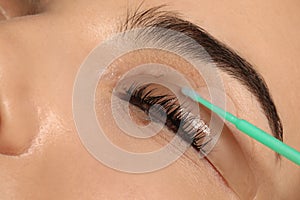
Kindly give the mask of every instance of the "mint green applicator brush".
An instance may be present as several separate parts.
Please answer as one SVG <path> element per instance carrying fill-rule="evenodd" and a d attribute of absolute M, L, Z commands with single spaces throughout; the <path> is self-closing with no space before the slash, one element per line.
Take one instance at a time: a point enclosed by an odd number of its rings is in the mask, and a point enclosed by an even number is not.
<path fill-rule="evenodd" d="M 239 118 L 230 113 L 225 111 L 219 107 L 212 104 L 198 95 L 196 92 L 188 88 L 182 88 L 182 93 L 197 102 L 201 104 L 231 123 L 235 125 L 237 129 L 243 132 L 252 138 L 256 140 L 278 153 L 290 160 L 298 165 L 300 165 L 300 152 L 299 152 L 295 149 L 285 144 L 276 138 L 265 132 L 261 129 L 259 128 L 247 121 Z"/>

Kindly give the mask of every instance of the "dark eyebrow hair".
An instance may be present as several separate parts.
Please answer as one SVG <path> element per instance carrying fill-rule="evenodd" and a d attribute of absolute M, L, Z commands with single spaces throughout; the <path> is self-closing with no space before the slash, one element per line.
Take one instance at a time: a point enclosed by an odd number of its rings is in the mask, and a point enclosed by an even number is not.
<path fill-rule="evenodd" d="M 218 68 L 227 73 L 236 79 L 250 91 L 255 96 L 268 120 L 269 125 L 274 136 L 281 141 L 283 140 L 283 127 L 276 108 L 267 86 L 263 78 L 253 67 L 250 63 L 240 56 L 233 50 L 213 37 L 203 29 L 196 25 L 188 21 L 181 18 L 179 13 L 171 11 L 166 11 L 162 9 L 165 5 L 158 6 L 143 10 L 141 8 L 142 4 L 133 12 L 128 9 L 125 21 L 120 24 L 119 31 L 122 32 L 136 28 L 153 27 L 157 27 L 180 32 L 190 37 L 203 47 L 211 57 L 213 60 L 199 56 L 200 58 L 206 60 L 208 62 L 214 62 Z M 197 49 L 190 46 L 192 44 L 183 45 L 188 53 L 198 54 Z M 150 35 L 153 36 L 160 34 L 157 39 L 162 40 L 162 34 L 158 32 L 155 32 Z M 170 42 L 173 42 L 172 39 L 164 38 Z M 184 42 L 180 41 L 180 46 Z M 168 45 L 168 42 L 164 43 Z"/>

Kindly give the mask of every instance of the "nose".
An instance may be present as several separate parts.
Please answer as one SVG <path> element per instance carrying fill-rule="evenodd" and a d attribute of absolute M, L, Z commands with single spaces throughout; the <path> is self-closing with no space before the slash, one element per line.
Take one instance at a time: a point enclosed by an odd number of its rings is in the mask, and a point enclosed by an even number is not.
<path fill-rule="evenodd" d="M 13 44 L 17 41 L 9 38 L 8 34 L 4 34 L 6 28 L 3 28 L 4 32 L 0 36 L 0 154 L 11 155 L 19 155 L 26 152 L 29 148 L 39 129 L 38 120 L 38 109 L 35 102 L 32 98 L 35 94 L 32 88 L 33 79 L 32 81 L 27 74 L 32 72 L 29 64 L 25 62 L 26 53 L 25 53 L 20 45 L 18 49 L 18 44 Z"/>

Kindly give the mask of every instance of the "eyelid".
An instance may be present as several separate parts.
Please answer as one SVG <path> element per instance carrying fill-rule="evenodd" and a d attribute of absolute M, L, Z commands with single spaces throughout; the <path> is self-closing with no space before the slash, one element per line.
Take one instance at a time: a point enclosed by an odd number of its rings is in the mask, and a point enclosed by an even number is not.
<path fill-rule="evenodd" d="M 253 199 L 257 191 L 257 186 L 254 174 L 249 165 L 241 148 L 243 148 L 239 144 L 235 139 L 229 129 L 225 126 L 221 135 L 217 143 L 212 151 L 208 154 L 207 158 L 217 169 L 224 178 L 235 193 L 242 199 Z"/>
<path fill-rule="evenodd" d="M 128 89 L 121 96 L 127 95 L 126 96 L 125 100 L 138 107 L 149 115 L 152 106 L 159 105 L 164 108 L 161 110 L 157 110 L 158 116 L 163 115 L 163 116 L 167 115 L 165 119 L 162 121 L 159 119 L 161 123 L 165 123 L 166 126 L 176 134 L 182 137 L 188 141 L 186 142 L 191 142 L 193 147 L 197 149 L 202 150 L 202 145 L 203 145 L 209 142 L 210 130 L 207 124 L 203 120 L 203 116 L 200 117 L 200 113 L 192 113 L 189 108 L 191 106 L 185 100 L 185 104 L 181 105 L 177 96 L 163 86 L 158 84 L 149 84 L 137 86 L 133 85 Z M 146 107 L 142 105 L 147 105 Z M 159 113 L 161 111 L 164 113 Z"/>
<path fill-rule="evenodd" d="M 213 148 L 206 157 L 210 162 L 219 172 L 227 182 L 230 188 L 242 199 L 253 199 L 255 195 L 257 190 L 255 177 L 249 165 L 248 160 L 245 156 L 243 149 L 242 151 L 243 146 L 238 142 L 229 128 L 227 123 L 225 122 L 222 132 L 217 142 Z M 210 88 L 210 90 L 214 90 L 215 98 L 220 98 L 225 95 L 226 99 L 226 110 L 230 110 L 231 113 L 237 114 L 236 106 L 234 100 L 227 93 L 223 93 L 215 88 Z M 206 99 L 211 99 L 210 95 L 210 91 L 205 87 L 200 87 L 197 92 Z M 219 117 L 220 123 L 223 123 L 223 119 Z M 211 113 L 210 111 L 207 112 Z M 204 108 L 206 110 L 205 106 Z"/>

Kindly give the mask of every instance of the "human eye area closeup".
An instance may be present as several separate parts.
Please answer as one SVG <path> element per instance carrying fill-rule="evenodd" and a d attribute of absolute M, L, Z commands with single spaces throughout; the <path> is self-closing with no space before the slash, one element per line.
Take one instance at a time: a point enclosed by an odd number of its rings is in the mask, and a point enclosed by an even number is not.
<path fill-rule="evenodd" d="M 286 1 L 230 0 L 226 1 L 190 0 L 159 1 L 155 0 L 116 0 L 112 1 L 96 0 L 0 0 L 0 200 L 23 200 L 82 199 L 86 200 L 119 199 L 199 199 L 217 200 L 221 199 L 292 200 L 300 199 L 300 122 L 299 106 L 300 92 L 300 2 L 294 0 Z"/>

